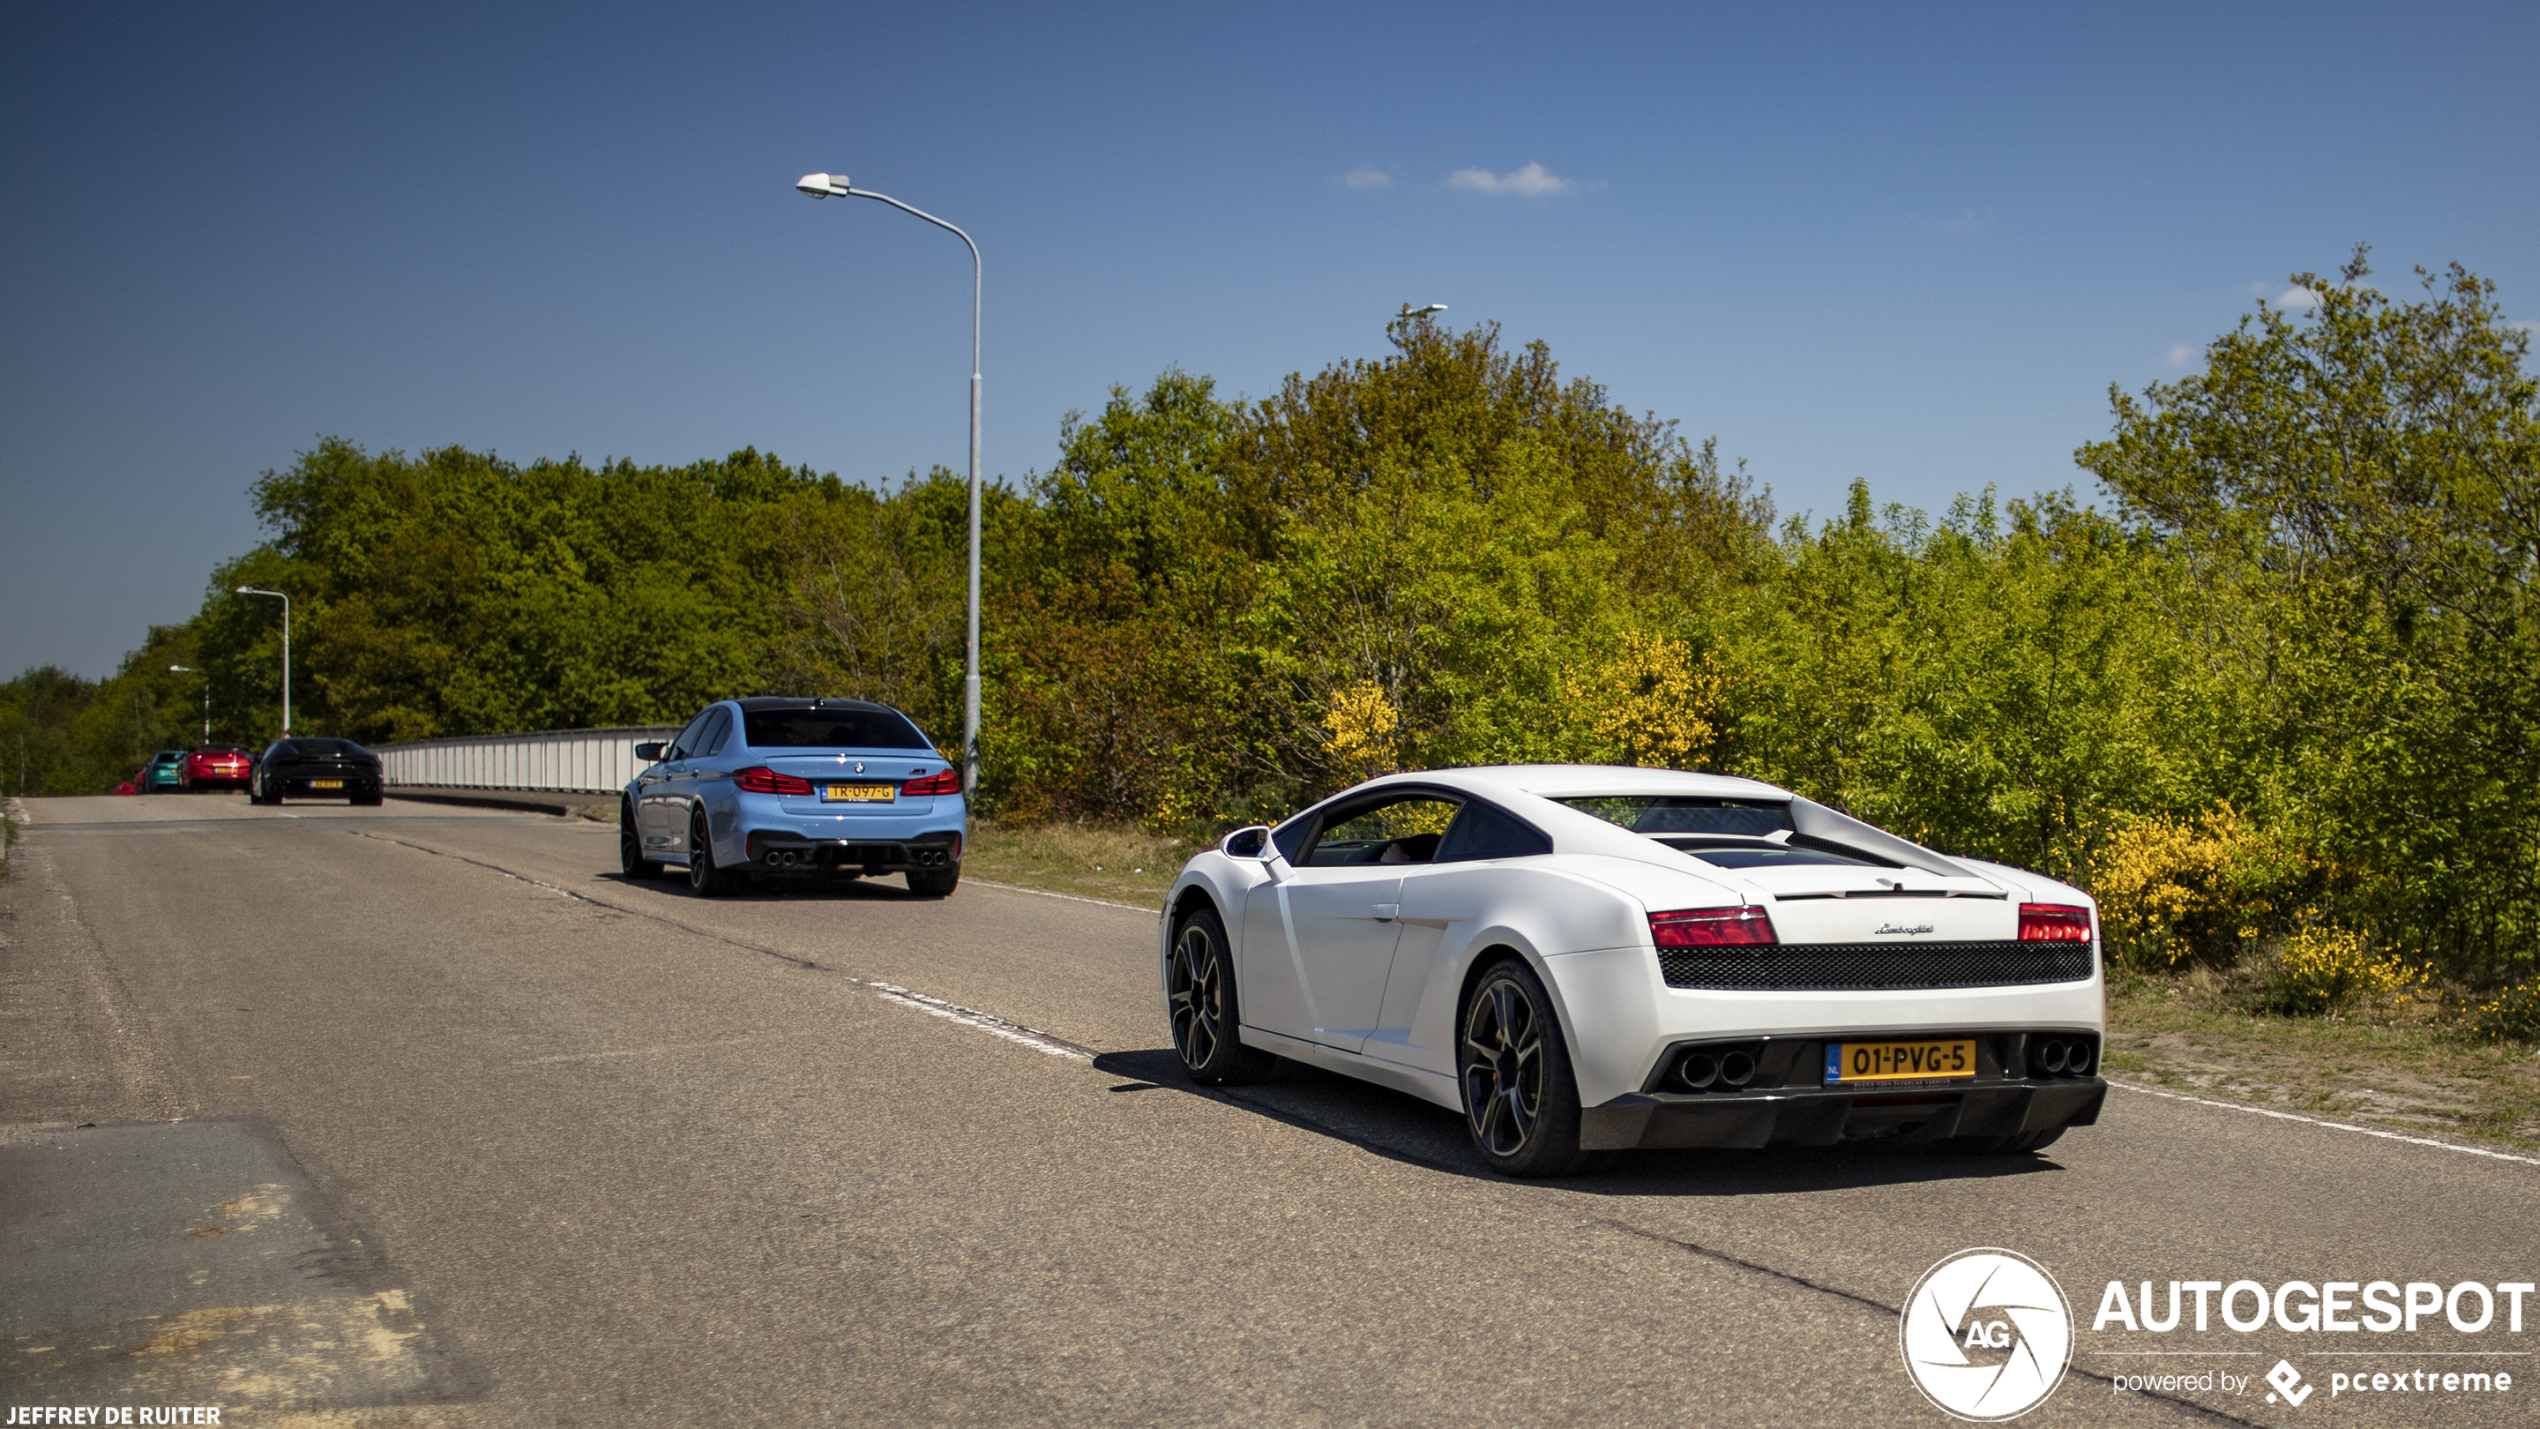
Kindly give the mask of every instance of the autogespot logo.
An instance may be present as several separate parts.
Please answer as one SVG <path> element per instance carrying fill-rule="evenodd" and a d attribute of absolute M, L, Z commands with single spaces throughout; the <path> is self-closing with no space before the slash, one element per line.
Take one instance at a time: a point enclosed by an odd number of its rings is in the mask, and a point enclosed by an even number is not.
<path fill-rule="evenodd" d="M 1907 1298 L 1900 1326 L 1901 1351 L 1909 1376 L 1929 1401 L 1953 1417 L 1985 1423 L 2016 1418 L 2043 1403 L 2054 1391 L 2069 1364 L 2073 1348 L 2073 1316 L 2059 1285 L 2040 1264 L 2013 1251 L 1978 1247 L 1956 1253 L 1926 1271 Z"/>

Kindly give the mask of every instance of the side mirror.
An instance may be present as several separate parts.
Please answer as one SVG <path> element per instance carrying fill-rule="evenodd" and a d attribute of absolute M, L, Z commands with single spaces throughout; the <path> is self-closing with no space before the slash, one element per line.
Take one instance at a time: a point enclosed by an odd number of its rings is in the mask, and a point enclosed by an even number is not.
<path fill-rule="evenodd" d="M 635 745 L 633 752 L 636 758 L 648 764 L 659 762 L 666 746 L 663 742 L 643 742 Z"/>
<path fill-rule="evenodd" d="M 1254 825 L 1234 830 L 1221 840 L 1219 848 L 1228 857 L 1255 860 L 1264 859 L 1270 851 L 1270 831 L 1267 826 Z"/>

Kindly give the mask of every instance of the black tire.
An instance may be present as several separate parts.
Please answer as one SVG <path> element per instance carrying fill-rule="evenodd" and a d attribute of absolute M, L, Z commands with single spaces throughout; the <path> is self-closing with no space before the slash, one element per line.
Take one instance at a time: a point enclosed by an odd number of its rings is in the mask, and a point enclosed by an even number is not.
<path fill-rule="evenodd" d="M 279 794 L 272 791 L 267 787 L 260 783 L 250 786 L 250 803 L 265 806 L 277 806 L 282 802 Z"/>
<path fill-rule="evenodd" d="M 621 872 L 630 882 L 656 879 L 663 873 L 663 866 L 660 862 L 642 857 L 641 836 L 635 821 L 631 801 L 621 801 L 620 838 Z"/>
<path fill-rule="evenodd" d="M 1586 1168 L 1591 1158 L 1580 1147 L 1581 1107 L 1564 1037 L 1552 1002 L 1535 973 L 1520 959 L 1510 956 L 1489 969 L 1476 985 L 1459 1015 L 1458 1067 L 1468 1131 L 1477 1150 L 1494 1169 L 1516 1178 L 1558 1177 Z"/>
<path fill-rule="evenodd" d="M 1230 1085 L 1259 1079 L 1276 1063 L 1274 1056 L 1241 1044 L 1239 998 L 1223 922 L 1213 907 L 1202 906 L 1177 923 L 1168 963 L 1167 982 L 1168 1012 L 1175 1049 L 1190 1079 L 1202 1085 Z"/>
<path fill-rule="evenodd" d="M 381 807 L 384 801 L 384 794 L 370 794 L 368 795 L 358 795 L 351 798 L 350 803 L 357 806 L 372 807 Z"/>
<path fill-rule="evenodd" d="M 688 871 L 690 887 L 697 896 L 708 898 L 722 897 L 736 890 L 741 876 L 732 871 L 720 868 L 715 864 L 707 818 L 702 806 L 692 812 L 689 835 Z"/>
<path fill-rule="evenodd" d="M 920 898 L 939 899 L 952 895 L 959 882 L 960 867 L 956 864 L 940 869 L 909 869 L 906 874 L 907 885 L 911 892 Z"/>

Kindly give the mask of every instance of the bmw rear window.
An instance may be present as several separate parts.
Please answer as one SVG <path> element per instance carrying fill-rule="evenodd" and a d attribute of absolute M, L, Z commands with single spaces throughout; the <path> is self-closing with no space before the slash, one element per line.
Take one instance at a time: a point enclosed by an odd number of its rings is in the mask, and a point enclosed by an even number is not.
<path fill-rule="evenodd" d="M 752 748 L 842 748 L 908 750 L 932 750 L 932 745 L 911 721 L 890 710 L 801 707 L 753 710 L 744 714 L 746 741 Z"/>

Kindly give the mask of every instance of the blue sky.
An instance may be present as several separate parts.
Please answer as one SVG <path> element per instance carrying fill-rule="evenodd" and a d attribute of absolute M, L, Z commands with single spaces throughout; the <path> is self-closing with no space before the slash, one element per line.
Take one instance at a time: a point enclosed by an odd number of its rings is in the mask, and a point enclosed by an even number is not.
<path fill-rule="evenodd" d="M 1882 499 L 1933 507 L 1989 483 L 2012 495 L 2081 482 L 2069 453 L 2106 430 L 2106 387 L 2158 381 L 2298 268 L 2328 269 L 2369 240 L 2387 288 L 2455 259 L 2499 281 L 2510 314 L 2540 316 L 2540 9 L 2527 5 L 1728 6 L 227 6 L 23 4 L 8 11 L 0 86 L 0 671 L 45 662 L 103 675 L 151 624 L 193 612 L 212 564 L 258 539 L 245 486 L 328 433 L 368 446 L 684 462 L 752 444 L 857 480 L 964 461 L 969 271 L 957 240 L 875 204 L 801 198 L 794 177 L 833 169 L 968 227 L 986 255 L 985 466 L 1013 478 L 1050 464 L 1061 416 L 1176 364 L 1257 396 L 1292 372 L 1383 351 L 1382 322 L 1403 303 L 1446 302 L 1453 322 L 1489 321 L 1749 463 L 1783 510 L 1831 511 L 1857 475 Z"/>

